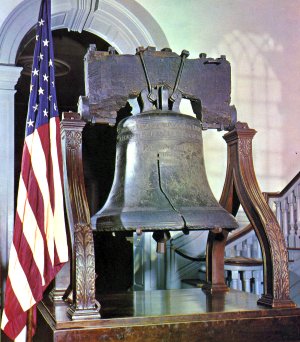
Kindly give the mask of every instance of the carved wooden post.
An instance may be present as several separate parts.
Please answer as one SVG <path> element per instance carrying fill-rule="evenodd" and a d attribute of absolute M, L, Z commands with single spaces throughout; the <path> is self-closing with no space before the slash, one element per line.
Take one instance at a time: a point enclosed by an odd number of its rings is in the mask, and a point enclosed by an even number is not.
<path fill-rule="evenodd" d="M 210 230 L 208 236 L 206 252 L 206 284 L 201 288 L 206 292 L 216 293 L 217 292 L 225 292 L 229 290 L 229 289 L 225 282 L 224 271 L 224 257 L 226 242 L 228 234 L 228 231 L 220 228 L 219 230 Z"/>
<path fill-rule="evenodd" d="M 254 129 L 250 129 L 247 124 L 238 122 L 234 130 L 225 134 L 224 137 L 228 146 L 228 150 L 227 173 L 223 191 L 220 202 L 229 212 L 236 213 L 239 203 L 241 204 L 258 237 L 262 251 L 264 264 L 264 293 L 257 303 L 273 307 L 279 308 L 286 307 L 294 307 L 295 305 L 289 296 L 289 286 L 288 257 L 283 235 L 275 216 L 265 200 L 259 188 L 256 178 L 253 166 L 252 153 L 252 140 L 256 132 Z"/>
<path fill-rule="evenodd" d="M 64 186 L 65 198 L 70 234 L 72 249 L 71 272 L 71 285 L 73 293 L 73 303 L 67 312 L 73 320 L 82 319 L 93 319 L 100 318 L 99 310 L 96 306 L 95 293 L 95 260 L 93 236 L 90 221 L 90 215 L 86 196 L 82 163 L 82 131 L 86 123 L 80 119 L 79 113 L 68 112 L 70 113 L 63 113 L 64 116 L 61 122 L 64 166 Z"/>

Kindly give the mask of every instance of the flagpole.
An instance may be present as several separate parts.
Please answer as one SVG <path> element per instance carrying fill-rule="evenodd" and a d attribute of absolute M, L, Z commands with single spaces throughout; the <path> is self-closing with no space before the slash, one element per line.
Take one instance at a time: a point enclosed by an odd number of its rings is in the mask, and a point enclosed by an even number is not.
<path fill-rule="evenodd" d="M 32 342 L 32 331 L 33 315 L 33 306 L 28 310 L 27 323 L 27 327 L 26 331 L 27 329 L 26 336 L 26 342 Z"/>

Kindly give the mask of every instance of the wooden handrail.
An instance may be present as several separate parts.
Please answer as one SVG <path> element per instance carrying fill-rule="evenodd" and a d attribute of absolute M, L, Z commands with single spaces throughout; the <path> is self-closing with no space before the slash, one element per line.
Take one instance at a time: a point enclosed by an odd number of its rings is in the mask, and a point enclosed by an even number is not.
<path fill-rule="evenodd" d="M 240 238 L 249 233 L 253 228 L 251 224 L 249 224 L 243 228 L 239 229 L 235 231 L 230 235 L 229 236 L 226 242 L 226 245 L 230 244 Z"/>
<path fill-rule="evenodd" d="M 300 178 L 300 170 L 296 175 L 281 191 L 275 192 L 263 192 L 264 197 L 268 204 L 269 197 L 270 198 L 278 198 L 284 196 L 290 189 L 296 183 L 297 183 Z M 251 224 L 249 224 L 243 228 L 239 229 L 231 234 L 230 235 L 227 240 L 226 245 L 230 244 L 233 242 L 249 233 L 253 228 Z"/>
<path fill-rule="evenodd" d="M 300 180 L 300 170 L 287 185 L 279 192 L 268 192 L 264 193 L 267 199 L 271 197 L 273 198 L 276 197 L 281 197 L 285 195 L 290 189 L 296 183 Z"/>

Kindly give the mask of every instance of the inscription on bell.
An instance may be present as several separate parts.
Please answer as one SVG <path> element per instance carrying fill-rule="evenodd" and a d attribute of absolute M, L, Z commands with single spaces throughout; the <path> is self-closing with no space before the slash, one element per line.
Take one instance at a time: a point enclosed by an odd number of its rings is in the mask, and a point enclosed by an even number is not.
<path fill-rule="evenodd" d="M 141 119 L 142 122 L 138 122 L 132 117 L 130 122 L 125 124 L 122 129 L 118 129 L 118 135 L 117 142 L 126 142 L 131 139 L 137 141 L 152 140 L 161 139 L 159 140 L 168 139 L 176 139 L 176 140 L 181 138 L 185 141 L 197 140 L 202 141 L 201 131 L 200 123 L 196 119 L 197 124 L 191 124 L 184 122 L 165 122 L 158 117 L 154 117 L 152 120 Z"/>

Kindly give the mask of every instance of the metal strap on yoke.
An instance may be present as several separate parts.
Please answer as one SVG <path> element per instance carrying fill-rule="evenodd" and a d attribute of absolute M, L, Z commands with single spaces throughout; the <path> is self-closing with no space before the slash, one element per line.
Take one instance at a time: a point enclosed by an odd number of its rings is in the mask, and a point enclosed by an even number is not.
<path fill-rule="evenodd" d="M 181 60 L 179 68 L 176 79 L 172 94 L 171 93 L 170 100 L 170 101 L 174 102 L 176 101 L 176 97 L 175 94 L 177 90 L 180 80 L 182 72 L 186 58 L 189 56 L 189 51 L 185 50 L 183 50 L 181 54 Z"/>
<path fill-rule="evenodd" d="M 147 96 L 150 102 L 153 103 L 157 99 L 155 94 L 153 93 L 153 89 L 150 81 L 147 69 L 144 58 L 144 53 L 145 49 L 143 47 L 139 47 L 137 50 L 137 54 L 141 57 L 140 58 L 142 64 L 146 79 L 148 88 L 148 96 Z M 189 51 L 185 50 L 182 50 L 181 56 L 181 60 L 174 86 L 172 93 L 169 99 L 170 101 L 175 102 L 177 98 L 176 95 L 175 95 L 179 84 L 183 69 L 186 58 L 189 56 Z"/>
<path fill-rule="evenodd" d="M 148 73 L 144 59 L 144 55 L 143 54 L 145 50 L 141 47 L 140 46 L 137 50 L 137 54 L 141 57 L 140 58 L 142 64 L 146 79 L 148 88 L 148 93 L 149 91 L 147 98 L 148 96 L 149 101 L 153 104 L 156 99 L 156 97 L 153 93 L 152 85 L 151 85 Z"/>

